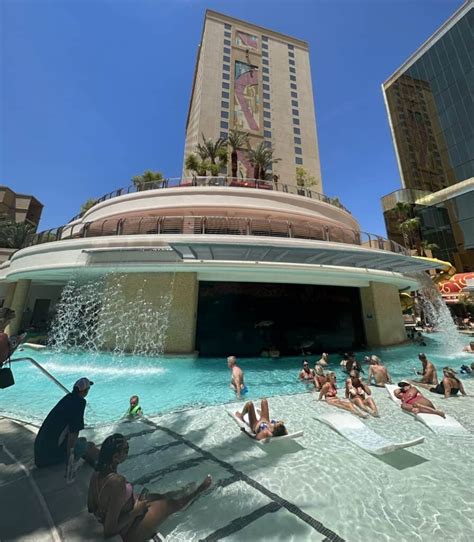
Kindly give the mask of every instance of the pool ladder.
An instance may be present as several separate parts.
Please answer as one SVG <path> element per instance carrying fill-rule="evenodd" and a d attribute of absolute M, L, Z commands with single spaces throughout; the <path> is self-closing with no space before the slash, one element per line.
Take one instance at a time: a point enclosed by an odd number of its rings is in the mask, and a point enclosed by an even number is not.
<path fill-rule="evenodd" d="M 31 357 L 21 357 L 23 358 L 10 359 L 11 363 L 23 361 L 28 361 L 36 367 L 46 376 L 67 394 L 71 392 L 61 383 L 48 371 L 39 363 Z"/>

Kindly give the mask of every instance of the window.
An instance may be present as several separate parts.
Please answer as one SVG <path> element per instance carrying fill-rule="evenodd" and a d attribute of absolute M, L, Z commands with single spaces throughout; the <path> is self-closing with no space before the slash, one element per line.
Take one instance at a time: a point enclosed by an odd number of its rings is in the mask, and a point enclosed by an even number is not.
<path fill-rule="evenodd" d="M 224 47 L 223 51 L 225 55 L 226 54 L 230 54 L 231 53 L 231 49 L 228 47 Z"/>
<path fill-rule="evenodd" d="M 295 118 L 293 118 L 293 124 L 295 125 L 299 125 L 300 123 L 299 119 Z"/>
<path fill-rule="evenodd" d="M 266 91 L 270 91 L 270 85 L 266 84 L 261 85 L 263 86 L 263 90 Z"/>
<path fill-rule="evenodd" d="M 228 56 L 224 55 L 223 57 L 223 61 L 229 63 L 230 63 L 230 56 Z"/>
<path fill-rule="evenodd" d="M 221 111 L 221 118 L 228 119 L 229 117 L 229 112 L 227 111 Z"/>
<path fill-rule="evenodd" d="M 262 64 L 267 65 L 269 65 L 269 61 L 268 58 L 262 58 Z"/>
<path fill-rule="evenodd" d="M 263 66 L 262 69 L 262 73 L 269 74 L 269 68 L 265 66 Z"/>
<path fill-rule="evenodd" d="M 293 92 L 292 90 L 291 95 L 292 98 L 297 98 L 298 96 L 297 92 Z"/>
<path fill-rule="evenodd" d="M 230 84 L 226 82 L 223 82 L 222 85 L 223 88 L 226 89 L 230 89 Z"/>
<path fill-rule="evenodd" d="M 228 73 L 223 73 L 223 79 L 226 80 L 230 80 L 230 74 Z"/>
<path fill-rule="evenodd" d="M 288 44 L 288 49 L 292 51 L 294 50 L 294 46 L 290 44 Z"/>
<path fill-rule="evenodd" d="M 298 165 L 302 165 L 303 163 L 303 159 L 300 157 L 295 157 L 295 163 Z"/>
<path fill-rule="evenodd" d="M 299 116 L 299 112 L 298 109 L 292 109 L 292 114 L 295 116 Z"/>
<path fill-rule="evenodd" d="M 228 64 L 223 64 L 223 71 L 230 71 L 230 65 Z"/>
<path fill-rule="evenodd" d="M 224 39 L 224 45 L 229 46 L 231 46 L 231 41 L 227 39 Z"/>
<path fill-rule="evenodd" d="M 264 118 L 271 118 L 271 114 L 270 111 L 264 111 L 263 114 Z"/>
<path fill-rule="evenodd" d="M 272 135 L 271 131 L 265 130 L 264 131 L 264 137 L 270 139 L 271 139 Z"/>
<path fill-rule="evenodd" d="M 288 53 L 289 58 L 294 58 L 295 56 L 293 51 L 289 50 Z"/>
<path fill-rule="evenodd" d="M 226 129 L 227 131 L 228 127 L 228 122 L 224 121 L 221 121 L 220 124 L 220 128 L 222 129 Z"/>
<path fill-rule="evenodd" d="M 300 145 L 301 143 L 301 138 L 299 137 L 294 137 L 294 142 L 296 145 Z"/>
<path fill-rule="evenodd" d="M 293 107 L 298 107 L 298 101 L 296 100 L 292 100 L 291 103 Z"/>
<path fill-rule="evenodd" d="M 270 95 L 269 93 L 265 93 L 264 91 L 263 95 L 263 99 L 266 100 L 270 100 Z"/>
<path fill-rule="evenodd" d="M 268 37 L 263 35 L 262 36 L 262 40 L 263 42 L 267 42 L 268 41 Z"/>
<path fill-rule="evenodd" d="M 268 51 L 268 43 L 264 42 L 263 41 L 261 46 L 263 50 Z"/>
<path fill-rule="evenodd" d="M 224 28 L 227 30 L 229 30 L 233 27 L 229 24 L 225 23 L 224 26 Z"/>
<path fill-rule="evenodd" d="M 221 101 L 221 107 L 225 109 L 228 109 L 229 107 L 229 102 L 225 101 Z"/>
<path fill-rule="evenodd" d="M 264 128 L 271 128 L 271 123 L 272 122 L 268 121 L 265 120 L 263 124 L 264 124 Z"/>
<path fill-rule="evenodd" d="M 225 139 L 227 139 L 228 135 L 227 132 L 220 132 L 220 138 Z"/>
<path fill-rule="evenodd" d="M 263 103 L 263 107 L 267 109 L 270 109 L 270 103 L 265 101 Z"/>
<path fill-rule="evenodd" d="M 231 38 L 231 32 L 229 31 L 225 31 L 224 34 L 225 37 L 230 38 Z"/>
<path fill-rule="evenodd" d="M 296 72 L 295 68 L 290 66 L 289 69 L 290 73 L 291 73 L 295 74 Z"/>
<path fill-rule="evenodd" d="M 291 59 L 289 59 L 289 63 L 291 66 L 295 66 L 295 60 Z"/>
<path fill-rule="evenodd" d="M 222 92 L 221 97 L 225 99 L 229 99 L 230 95 L 229 92 L 223 91 Z"/>
<path fill-rule="evenodd" d="M 297 85 L 294 83 L 290 83 L 290 88 L 294 90 L 297 90 Z"/>
<path fill-rule="evenodd" d="M 295 154 L 302 154 L 302 149 L 299 147 L 295 147 Z"/>
<path fill-rule="evenodd" d="M 296 127 L 293 128 L 293 133 L 297 135 L 300 135 L 300 129 Z"/>
<path fill-rule="evenodd" d="M 263 75 L 262 78 L 263 81 L 265 82 L 269 82 L 270 80 L 268 76 L 267 75 Z"/>
<path fill-rule="evenodd" d="M 290 80 L 292 81 L 296 81 L 296 76 L 294 75 L 290 75 Z"/>
<path fill-rule="evenodd" d="M 266 59 L 268 59 L 268 51 L 262 50 L 262 57 Z"/>

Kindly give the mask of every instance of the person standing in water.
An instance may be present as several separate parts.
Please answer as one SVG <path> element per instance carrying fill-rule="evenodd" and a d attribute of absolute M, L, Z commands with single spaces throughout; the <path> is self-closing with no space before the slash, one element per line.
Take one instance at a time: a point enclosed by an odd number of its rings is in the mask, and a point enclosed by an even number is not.
<path fill-rule="evenodd" d="M 127 417 L 131 419 L 137 418 L 143 416 L 143 412 L 141 407 L 139 404 L 139 397 L 136 395 L 132 395 L 129 402 L 130 405 L 125 415 Z"/>
<path fill-rule="evenodd" d="M 229 356 L 227 359 L 228 366 L 231 371 L 231 381 L 230 385 L 236 393 L 237 399 L 241 399 L 241 394 L 246 391 L 244 380 L 244 374 L 241 368 L 237 364 L 237 358 L 234 356 Z"/>

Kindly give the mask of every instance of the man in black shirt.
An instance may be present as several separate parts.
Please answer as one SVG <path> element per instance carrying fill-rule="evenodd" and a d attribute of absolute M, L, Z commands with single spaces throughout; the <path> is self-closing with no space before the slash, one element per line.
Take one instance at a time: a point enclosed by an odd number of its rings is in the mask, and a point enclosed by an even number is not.
<path fill-rule="evenodd" d="M 84 438 L 78 438 L 79 433 L 84 427 L 84 412 L 86 404 L 86 397 L 93 382 L 84 377 L 74 383 L 73 391 L 62 398 L 50 412 L 44 421 L 36 437 L 34 447 L 35 463 L 37 467 L 45 467 L 67 462 L 71 452 L 74 452 L 75 459 L 82 457 L 91 464 L 98 458 L 98 450 L 93 443 L 89 442 Z"/>

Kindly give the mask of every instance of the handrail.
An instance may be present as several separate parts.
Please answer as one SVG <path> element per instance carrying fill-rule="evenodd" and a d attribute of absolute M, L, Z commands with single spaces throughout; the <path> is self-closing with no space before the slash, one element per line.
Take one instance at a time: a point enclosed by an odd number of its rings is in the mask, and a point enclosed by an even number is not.
<path fill-rule="evenodd" d="M 22 358 L 11 359 L 10 362 L 28 361 L 34 365 L 67 394 L 71 392 L 62 384 L 50 373 L 35 360 L 33 358 L 29 357 L 24 357 Z"/>
<path fill-rule="evenodd" d="M 268 219 L 260 219 L 256 217 L 200 216 L 190 216 L 178 215 L 174 216 L 139 216 L 124 218 L 111 218 L 65 226 L 33 235 L 25 246 L 32 246 L 50 242 L 107 236 L 148 235 L 225 235 L 279 237 L 295 238 L 357 245 L 406 255 L 410 254 L 408 250 L 395 242 L 378 235 L 335 225 L 329 225 L 319 221 Z"/>
<path fill-rule="evenodd" d="M 318 200 L 329 204 L 339 208 L 351 214 L 349 210 L 339 201 L 337 197 L 333 198 L 309 188 L 292 184 L 281 183 L 273 180 L 265 180 L 250 178 L 236 178 L 229 176 L 223 175 L 221 176 L 201 176 L 168 178 L 156 181 L 152 181 L 134 184 L 114 190 L 94 200 L 93 206 L 104 201 L 127 194 L 151 190 L 156 190 L 169 188 L 214 186 L 212 187 L 250 188 L 270 190 L 293 194 Z M 84 211 L 74 216 L 69 222 L 72 222 L 82 217 L 86 211 Z"/>

